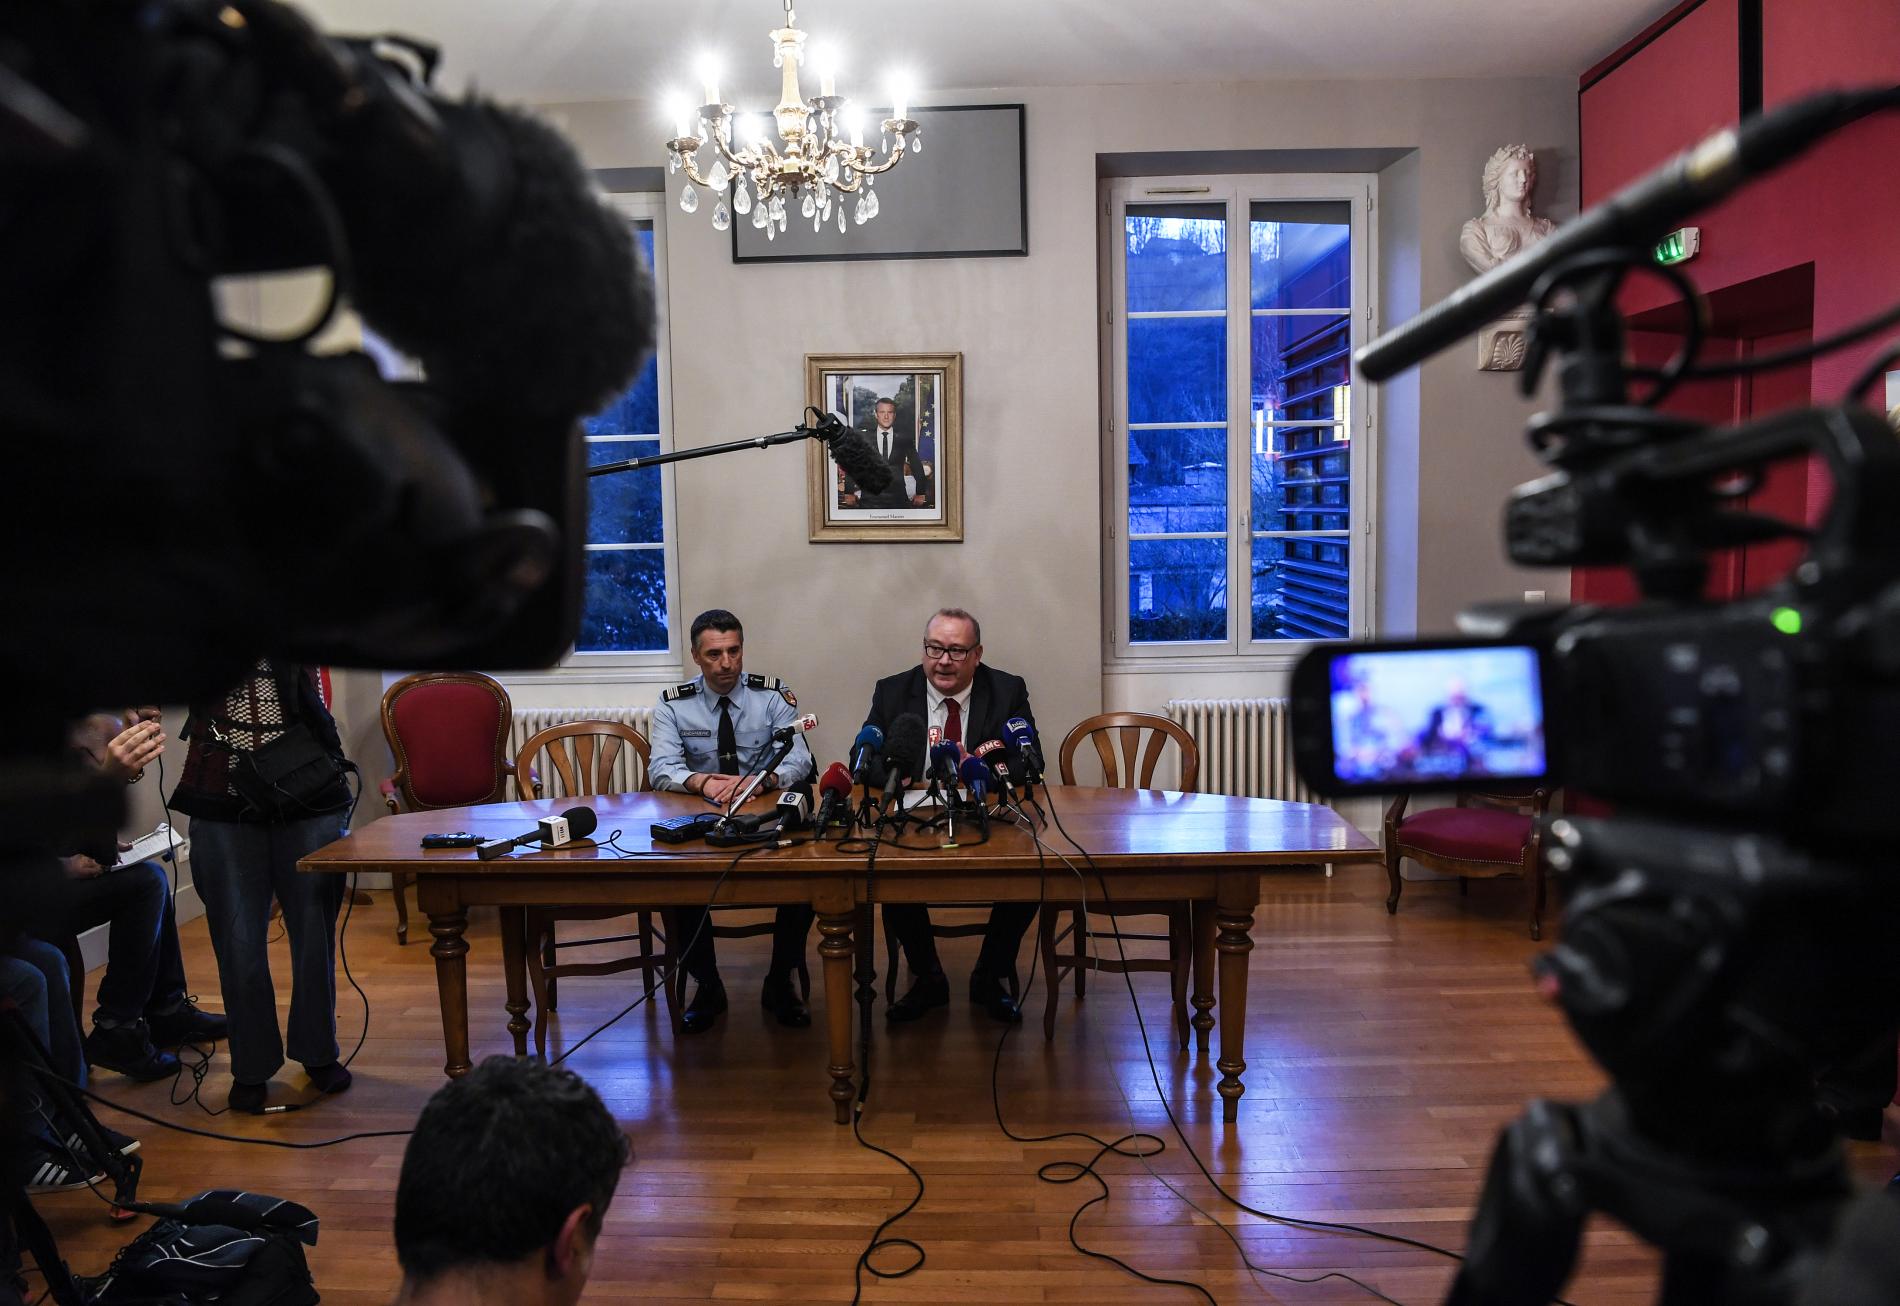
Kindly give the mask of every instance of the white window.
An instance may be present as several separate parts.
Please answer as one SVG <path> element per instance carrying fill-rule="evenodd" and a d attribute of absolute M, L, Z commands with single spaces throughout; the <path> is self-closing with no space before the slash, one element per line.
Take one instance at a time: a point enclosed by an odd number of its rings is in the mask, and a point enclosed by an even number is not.
<path fill-rule="evenodd" d="M 670 465 L 590 478 L 586 552 L 586 584 L 581 630 L 568 667 L 593 670 L 678 665 L 680 646 L 675 598 L 678 592 L 673 524 L 675 517 Z M 587 462 L 591 467 L 672 449 L 669 352 L 665 309 L 663 195 L 617 194 L 608 198 L 628 216 L 643 258 L 653 271 L 657 314 L 655 351 L 626 392 L 585 423 Z"/>
<path fill-rule="evenodd" d="M 1111 502 L 1108 506 L 1109 659 L 1291 657 L 1312 640 L 1364 636 L 1370 629 L 1373 477 L 1369 404 L 1353 402 L 1349 353 L 1365 339 L 1372 299 L 1371 176 L 1341 175 L 1121 179 L 1105 185 L 1104 259 L 1112 295 L 1108 317 Z"/>

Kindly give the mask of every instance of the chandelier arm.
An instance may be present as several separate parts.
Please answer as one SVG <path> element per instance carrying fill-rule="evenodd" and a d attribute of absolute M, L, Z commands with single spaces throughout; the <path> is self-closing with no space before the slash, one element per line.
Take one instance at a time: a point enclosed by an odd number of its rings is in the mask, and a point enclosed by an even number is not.
<path fill-rule="evenodd" d="M 868 160 L 854 165 L 855 169 L 861 174 L 877 175 L 891 170 L 905 155 L 904 139 L 899 136 L 889 156 L 881 163 L 874 163 Z"/>

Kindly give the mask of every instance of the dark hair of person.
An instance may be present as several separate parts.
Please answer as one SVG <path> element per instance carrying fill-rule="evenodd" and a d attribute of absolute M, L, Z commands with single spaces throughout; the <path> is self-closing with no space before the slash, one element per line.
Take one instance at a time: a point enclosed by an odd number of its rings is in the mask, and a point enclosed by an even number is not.
<path fill-rule="evenodd" d="M 518 1262 L 552 1245 L 572 1210 L 590 1205 L 587 1227 L 597 1237 L 619 1175 L 630 1159 L 631 1145 L 593 1089 L 575 1073 L 530 1060 L 495 1055 L 437 1091 L 424 1108 L 405 1151 L 396 1197 L 395 1238 L 399 1262 L 406 1277 L 424 1282 L 461 1267 Z"/>
<path fill-rule="evenodd" d="M 696 616 L 690 627 L 689 646 L 696 649 L 700 635 L 708 630 L 719 632 L 739 632 L 743 638 L 743 627 L 738 618 L 731 612 L 723 609 L 710 609 Z"/>

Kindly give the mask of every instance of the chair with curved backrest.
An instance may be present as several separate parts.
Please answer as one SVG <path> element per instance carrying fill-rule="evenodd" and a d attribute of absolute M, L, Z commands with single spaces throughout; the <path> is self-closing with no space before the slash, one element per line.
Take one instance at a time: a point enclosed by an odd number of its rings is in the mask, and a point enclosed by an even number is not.
<path fill-rule="evenodd" d="M 490 677 L 474 672 L 425 672 L 406 676 L 387 689 L 381 703 L 381 724 L 397 769 L 379 787 L 392 814 L 506 801 L 506 787 L 515 767 L 506 755 L 513 714 L 507 691 Z M 406 890 L 415 875 L 396 871 L 391 878 L 398 913 L 397 936 L 400 943 L 407 943 L 408 917 Z"/>
<path fill-rule="evenodd" d="M 1085 974 L 1090 970 L 1118 973 L 1149 971 L 1169 973 L 1176 1027 L 1182 1049 L 1187 1048 L 1190 1026 L 1187 1001 L 1190 969 L 1194 955 L 1193 904 L 1182 901 L 1089 902 L 1091 913 L 1108 916 L 1162 915 L 1168 919 L 1166 935 L 1118 932 L 1121 941 L 1167 942 L 1167 959 L 1129 958 L 1091 955 L 1080 908 L 1045 904 L 1039 919 L 1039 947 L 1047 987 L 1043 1020 L 1046 1038 L 1053 1039 L 1060 980 L 1065 972 L 1073 970 L 1076 998 L 1085 996 Z M 1075 785 L 1075 754 L 1085 740 L 1093 744 L 1101 764 L 1106 787 L 1150 789 L 1159 763 L 1171 742 L 1179 751 L 1180 791 L 1193 792 L 1198 784 L 1199 760 L 1195 741 L 1182 726 L 1166 718 L 1146 713 L 1115 712 L 1099 714 L 1078 724 L 1062 741 L 1057 764 L 1062 784 Z M 1066 938 L 1073 940 L 1072 953 L 1063 957 L 1057 947 Z M 1070 913 L 1069 927 L 1058 933 L 1059 915 Z"/>
<path fill-rule="evenodd" d="M 545 1057 L 547 1013 L 558 1008 L 558 980 L 565 976 L 605 975 L 640 969 L 646 993 L 652 994 L 657 970 L 664 981 L 673 968 L 666 934 L 655 930 L 650 910 L 636 912 L 636 933 L 562 942 L 557 938 L 559 922 L 570 920 L 606 920 L 627 914 L 625 909 L 552 906 L 529 908 L 525 914 L 527 972 L 535 1005 L 533 1033 L 537 1054 Z M 648 740 L 633 727 L 617 722 L 584 720 L 565 723 L 540 731 L 524 743 L 514 766 L 517 795 L 523 801 L 553 796 L 574 797 L 651 789 Z M 638 941 L 638 954 L 591 962 L 559 963 L 558 950 Z M 667 983 L 664 992 L 670 1021 L 677 1022 L 675 985 Z M 631 783 L 623 786 L 615 777 L 623 752 L 631 769 Z M 545 784 L 539 772 L 545 768 L 548 777 Z"/>
<path fill-rule="evenodd" d="M 1458 875 L 1461 894 L 1466 891 L 1468 879 L 1522 874 L 1531 893 L 1530 938 L 1540 940 L 1545 891 L 1538 820 L 1547 810 L 1551 793 L 1541 787 L 1526 792 L 1460 793 L 1455 806 L 1430 809 L 1407 816 L 1408 795 L 1400 795 L 1389 805 L 1384 818 L 1384 859 L 1389 881 L 1388 913 L 1395 914 L 1402 888 L 1400 864 L 1407 856 L 1426 868 Z"/>

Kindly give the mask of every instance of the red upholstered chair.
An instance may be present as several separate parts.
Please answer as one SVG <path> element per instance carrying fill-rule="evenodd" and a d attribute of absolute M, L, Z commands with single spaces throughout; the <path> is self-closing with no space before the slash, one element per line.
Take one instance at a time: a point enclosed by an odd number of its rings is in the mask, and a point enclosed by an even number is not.
<path fill-rule="evenodd" d="M 1528 792 L 1461 793 L 1455 806 L 1428 810 L 1405 816 L 1408 796 L 1398 796 L 1388 808 L 1384 819 L 1384 857 L 1389 880 L 1388 913 L 1396 913 L 1402 885 L 1400 862 L 1408 857 L 1424 867 L 1459 876 L 1461 894 L 1466 890 L 1468 879 L 1521 874 L 1531 890 L 1530 938 L 1541 939 L 1541 917 L 1545 903 L 1545 881 L 1540 855 L 1540 830 L 1536 820 L 1548 810 L 1549 791 L 1539 788 Z"/>
<path fill-rule="evenodd" d="M 381 724 L 396 765 L 395 774 L 380 785 L 390 812 L 419 811 L 507 801 L 506 787 L 514 767 L 506 755 L 513 714 L 510 696 L 495 680 L 476 672 L 424 672 L 405 677 L 387 690 L 381 703 Z M 392 888 L 398 911 L 397 940 L 407 943 L 408 921 L 406 890 L 415 877 L 410 873 L 392 873 Z"/>

